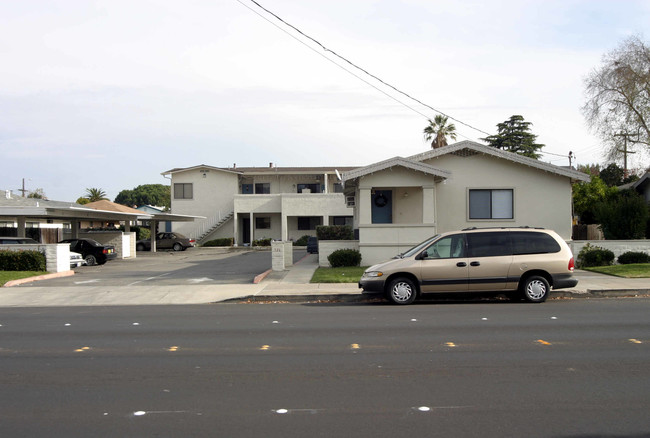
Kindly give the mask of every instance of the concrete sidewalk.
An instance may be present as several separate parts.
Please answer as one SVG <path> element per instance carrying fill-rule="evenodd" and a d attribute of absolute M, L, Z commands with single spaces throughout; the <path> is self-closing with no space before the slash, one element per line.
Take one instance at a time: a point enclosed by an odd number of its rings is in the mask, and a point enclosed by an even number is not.
<path fill-rule="evenodd" d="M 259 283 L 255 284 L 177 285 L 140 285 L 125 287 L 88 286 L 71 288 L 61 287 L 39 287 L 37 282 L 17 287 L 0 287 L 0 307 L 84 306 L 155 305 L 194 304 L 214 303 L 246 298 L 253 300 L 280 300 L 285 299 L 296 300 L 300 297 L 314 300 L 319 299 L 362 300 L 361 292 L 356 283 L 339 284 L 309 283 L 318 265 L 318 256 L 310 254 L 297 261 L 287 271 L 277 272 L 267 271 Z M 553 291 L 550 297 L 646 296 L 650 296 L 650 279 L 626 279 L 577 270 L 575 275 L 580 281 L 575 289 Z"/>

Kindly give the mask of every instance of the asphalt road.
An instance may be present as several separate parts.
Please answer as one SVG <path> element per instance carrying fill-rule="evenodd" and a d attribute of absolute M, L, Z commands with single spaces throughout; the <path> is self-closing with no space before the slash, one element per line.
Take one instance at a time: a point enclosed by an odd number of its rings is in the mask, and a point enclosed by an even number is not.
<path fill-rule="evenodd" d="M 404 307 L 381 304 L 224 304 L 199 306 L 82 308 L 0 308 L 0 436 L 133 437 L 290 437 L 335 436 L 376 437 L 387 436 L 430 437 L 649 437 L 650 433 L 650 299 L 558 300 L 536 305 L 503 302 L 425 303 Z"/>
<path fill-rule="evenodd" d="M 141 285 L 151 281 L 161 285 L 224 284 L 251 284 L 255 276 L 272 268 L 271 251 L 243 250 L 232 250 L 193 248 L 181 252 L 161 251 L 156 253 L 138 252 L 135 259 L 112 260 L 103 265 L 95 266 L 82 266 L 74 269 L 75 276 L 39 281 L 38 286 L 79 286 L 109 284 L 113 287 Z M 294 251 L 294 261 L 298 260 L 307 253 L 302 249 Z"/>

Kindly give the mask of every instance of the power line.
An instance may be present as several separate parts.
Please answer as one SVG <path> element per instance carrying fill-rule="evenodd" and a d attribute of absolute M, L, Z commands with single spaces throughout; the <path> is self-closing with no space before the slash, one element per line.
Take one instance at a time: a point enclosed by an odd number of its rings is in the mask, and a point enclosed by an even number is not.
<path fill-rule="evenodd" d="M 326 47 L 317 40 L 306 34 L 296 27 L 286 21 L 254 0 L 249 0 L 258 7 L 274 17 L 285 25 L 291 28 L 304 37 L 321 47 L 323 50 L 332 54 L 343 61 L 386 86 L 427 108 L 469 128 L 479 132 L 488 136 L 491 134 L 451 116 L 425 103 L 388 83 L 340 55 L 334 51 Z M 283 31 L 325 58 L 362 81 L 394 100 L 426 118 L 429 119 L 431 118 L 386 93 L 375 86 L 334 62 L 329 58 L 321 54 L 305 43 L 270 21 L 249 7 L 240 0 L 235 0 Z"/>

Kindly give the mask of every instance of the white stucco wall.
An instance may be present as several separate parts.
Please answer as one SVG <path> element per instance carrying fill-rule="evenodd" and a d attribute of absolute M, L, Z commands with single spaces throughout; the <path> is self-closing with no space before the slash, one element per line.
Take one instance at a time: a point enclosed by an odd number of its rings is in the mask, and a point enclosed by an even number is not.
<path fill-rule="evenodd" d="M 234 210 L 233 196 L 239 191 L 238 174 L 231 172 L 209 169 L 205 172 L 198 168 L 172 174 L 171 193 L 172 191 L 171 208 L 172 213 L 177 214 L 204 216 L 205 220 L 197 220 L 193 222 L 173 222 L 173 230 L 190 237 L 197 237 L 196 232 L 202 222 L 210 222 L 220 215 L 222 218 Z M 174 199 L 174 183 L 193 183 L 193 199 Z M 223 237 L 233 237 L 233 221 L 228 221 L 220 231 Z"/>
<path fill-rule="evenodd" d="M 571 239 L 571 183 L 569 178 L 490 156 L 484 155 L 475 155 L 464 157 L 448 154 L 425 162 L 429 164 L 452 172 L 452 177 L 444 184 L 437 184 L 437 232 L 445 232 L 470 227 L 528 226 L 541 227 L 554 230 L 565 239 Z M 514 218 L 510 220 L 469 220 L 469 189 L 513 189 L 514 203 Z"/>

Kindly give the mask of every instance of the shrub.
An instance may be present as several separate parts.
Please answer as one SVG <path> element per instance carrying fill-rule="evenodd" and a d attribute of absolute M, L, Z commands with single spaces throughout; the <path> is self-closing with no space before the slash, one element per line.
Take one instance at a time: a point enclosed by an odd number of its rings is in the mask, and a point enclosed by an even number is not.
<path fill-rule="evenodd" d="M 606 201 L 597 204 L 595 208 L 595 218 L 600 224 L 606 239 L 610 240 L 623 239 L 644 239 L 646 232 L 646 226 L 648 219 L 648 207 L 644 198 L 633 190 L 624 190 L 610 195 Z"/>
<path fill-rule="evenodd" d="M 578 267 L 589 267 L 611 265 L 615 257 L 613 252 L 607 249 L 589 244 L 586 244 L 581 250 L 578 256 Z"/>
<path fill-rule="evenodd" d="M 359 251 L 352 249 L 340 249 L 333 252 L 327 257 L 331 267 L 346 267 L 359 266 L 362 258 L 361 254 Z"/>
<path fill-rule="evenodd" d="M 30 250 L 13 251 L 7 250 L 0 250 L 0 270 L 7 271 L 46 271 L 46 260 L 45 255 L 38 251 Z"/>
<path fill-rule="evenodd" d="M 232 246 L 234 242 L 234 238 L 217 238 L 219 239 L 214 239 L 206 242 L 201 246 L 205 247 L 211 247 L 228 246 Z"/>
<path fill-rule="evenodd" d="M 309 235 L 304 235 L 294 242 L 294 245 L 297 246 L 307 246 L 308 241 Z"/>
<path fill-rule="evenodd" d="M 617 260 L 619 264 L 647 263 L 650 263 L 650 255 L 643 252 L 635 252 L 629 251 L 631 252 L 626 252 L 620 255 Z"/>
<path fill-rule="evenodd" d="M 270 238 L 263 238 L 261 239 L 255 240 L 252 242 L 252 246 L 256 246 L 261 247 L 271 246 L 272 239 Z"/>
<path fill-rule="evenodd" d="M 351 226 L 341 225 L 336 225 L 334 226 L 317 226 L 316 229 L 317 236 L 319 240 L 353 240 L 353 231 Z"/>

